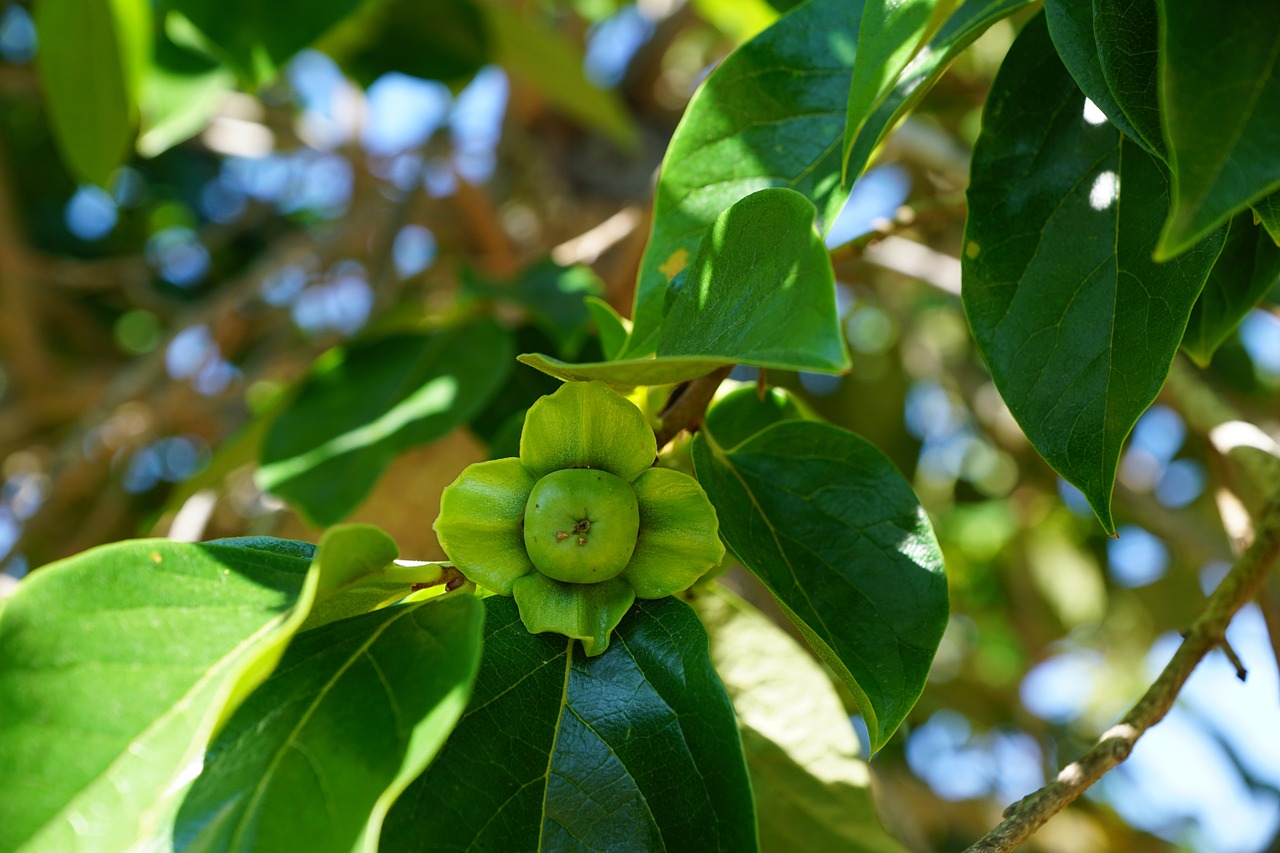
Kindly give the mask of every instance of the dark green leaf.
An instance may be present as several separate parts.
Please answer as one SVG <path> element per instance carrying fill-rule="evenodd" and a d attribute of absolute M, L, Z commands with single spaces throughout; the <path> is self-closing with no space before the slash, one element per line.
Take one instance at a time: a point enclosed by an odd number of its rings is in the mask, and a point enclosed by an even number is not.
<path fill-rule="evenodd" d="M 844 130 L 841 163 L 847 163 L 855 141 L 876 109 L 893 90 L 900 76 L 920 48 L 934 33 L 956 5 L 956 0 L 863 0 L 857 35 L 857 45 L 847 102 L 846 123 Z M 851 185 L 856 174 L 848 173 L 844 184 Z"/>
<path fill-rule="evenodd" d="M 266 82 L 274 77 L 279 66 L 314 41 L 360 5 L 359 0 L 178 0 L 172 7 L 187 18 L 245 80 L 253 84 Z"/>
<path fill-rule="evenodd" d="M 141 91 L 141 129 L 137 144 L 138 152 L 146 157 L 153 157 L 201 131 L 221 104 L 227 92 L 235 88 L 235 74 L 215 60 L 176 44 L 168 37 L 161 35 L 156 41 L 154 58 L 143 79 Z"/>
<path fill-rule="evenodd" d="M 628 108 L 615 90 L 599 88 L 588 80 L 583 69 L 583 57 L 581 51 L 554 29 L 510 8 L 507 3 L 490 0 L 482 6 L 494 44 L 496 60 L 518 81 L 538 92 L 552 105 L 584 126 L 600 130 L 624 148 L 634 149 L 638 141 L 637 130 Z"/>
<path fill-rule="evenodd" d="M 1276 244 L 1280 246 L 1280 192 L 1264 197 L 1252 205 L 1257 222 L 1261 224 Z"/>
<path fill-rule="evenodd" d="M 366 87 L 384 73 L 397 72 L 428 80 L 459 81 L 471 76 L 490 60 L 490 38 L 482 11 L 471 0 L 366 0 L 322 39 L 317 46 L 338 60 L 346 72 Z"/>
<path fill-rule="evenodd" d="M 881 828 L 870 788 L 870 773 L 866 762 L 858 758 L 859 745 L 845 708 L 826 671 L 811 654 L 769 619 L 719 584 L 698 593 L 692 603 L 708 629 L 712 660 L 734 704 L 737 713 L 756 802 L 762 849 L 797 853 L 843 851 L 850 853 L 904 853 L 904 849 Z"/>
<path fill-rule="evenodd" d="M 587 659 L 580 645 L 554 634 L 532 635 L 523 627 L 513 600 L 497 596 L 486 599 L 485 650 L 471 704 L 435 764 L 395 803 L 384 828 L 382 848 L 400 852 L 468 849 L 750 851 L 757 848 L 751 794 L 732 707 L 709 660 L 706 635 L 689 606 L 672 598 L 637 602 L 620 625 L 607 652 Z"/>
<path fill-rule="evenodd" d="M 0 620 L 0 702 L 6 721 L 0 732 L 0 776 L 6 783 L 0 802 L 0 849 L 73 850 L 92 838 L 96 849 L 132 849 L 158 837 L 178 803 L 189 768 L 198 760 L 219 717 L 265 678 L 306 613 L 319 573 L 308 574 L 309 560 L 269 540 L 198 544 L 143 540 L 103 546 L 41 569 L 20 585 Z"/>
<path fill-rule="evenodd" d="M 176 850 L 241 850 L 374 851 L 384 815 L 401 791 L 428 765 L 463 712 L 478 668 L 483 606 L 469 594 L 405 604 L 334 623 L 297 636 L 275 672 L 239 709 L 209 748 L 203 771 L 182 805 L 175 831 Z"/>
<path fill-rule="evenodd" d="M 1157 83 L 1158 19 L 1155 0 L 1094 0 L 1094 34 L 1103 76 L 1110 91 L 1138 135 L 1136 139 L 1145 149 L 1163 160 L 1164 154 Z"/>
<path fill-rule="evenodd" d="M 775 387 L 766 390 L 762 399 L 756 388 L 747 386 L 737 389 L 714 403 L 708 410 L 705 417 L 703 427 L 711 432 L 720 446 L 730 450 L 769 426 L 786 420 L 815 419 L 814 414 L 786 389 Z"/>
<path fill-rule="evenodd" d="M 570 366 L 549 359 L 521 357 L 522 361 L 549 372 L 600 379 L 620 385 L 665 383 L 702 376 L 719 366 L 738 363 L 792 370 L 835 372 L 848 369 L 849 362 L 835 304 L 834 280 L 829 254 L 813 227 L 814 207 L 804 196 L 785 188 L 763 189 L 736 202 L 713 222 L 692 266 L 666 290 L 667 302 L 657 344 L 657 359 L 634 359 Z"/>
<path fill-rule="evenodd" d="M 721 63 L 693 97 L 665 155 L 657 188 L 651 237 L 642 260 L 633 315 L 635 330 L 623 357 L 649 356 L 657 350 L 669 282 L 691 263 L 708 226 L 733 203 L 765 187 L 790 187 L 814 201 L 823 232 L 830 227 L 848 197 L 840 185 L 840 138 L 844 127 L 861 0 L 813 0 L 793 10 Z"/>
<path fill-rule="evenodd" d="M 437 333 L 407 333 L 353 344 L 330 351 L 320 361 L 295 398 L 273 424 L 264 442 L 258 480 L 261 487 L 289 500 L 313 521 L 324 526 L 340 520 L 366 496 L 385 467 L 401 452 L 438 439 L 479 412 L 502 385 L 510 371 L 512 350 L 509 336 L 490 321 Z"/>
<path fill-rule="evenodd" d="M 1042 17 L 1024 27 L 996 77 L 973 158 L 963 265 L 963 295 L 970 326 L 1004 400 L 1041 456 L 1086 495 L 1106 530 L 1113 533 L 1110 499 L 1122 442 L 1161 387 L 1185 329 L 1190 311 L 1222 246 L 1223 234 L 1213 235 L 1177 261 L 1158 265 L 1151 258 L 1161 216 L 1169 201 L 1168 183 L 1158 162 L 1104 120 L 1086 109 L 1085 99 L 1054 52 Z"/>
<path fill-rule="evenodd" d="M 873 752 L 885 744 L 919 697 L 948 617 L 948 599 L 941 554 L 928 519 L 911 489 L 892 463 L 871 444 L 837 427 L 808 421 L 783 421 L 727 452 L 706 432 L 695 437 L 693 453 L 697 475 L 718 511 L 723 539 L 735 555 L 765 583 L 817 651 L 853 693 L 869 730 Z"/>
<path fill-rule="evenodd" d="M 566 267 L 547 259 L 532 265 L 511 281 L 499 282 L 491 281 L 469 270 L 464 270 L 462 277 L 464 293 L 513 304 L 525 310 L 532 322 L 555 344 L 560 357 L 576 358 L 587 336 L 590 316 L 584 300 L 604 293 L 604 284 L 590 268 L 578 265 Z"/>
<path fill-rule="evenodd" d="M 877 105 L 863 123 L 847 152 L 845 167 L 846 182 L 851 184 L 865 169 L 877 147 L 902 116 L 912 109 L 931 89 L 957 55 L 972 43 L 993 23 L 1028 5 L 1033 0 L 966 0 L 957 8 L 899 76 L 893 87 L 882 95 Z"/>
<path fill-rule="evenodd" d="M 1280 4 L 1272 2 L 1232 4 L 1229 11 L 1209 0 L 1158 0 L 1160 13 L 1160 97 L 1173 180 L 1173 201 L 1156 251 L 1164 258 L 1185 252 L 1238 211 L 1280 188 L 1280 158 L 1277 154 L 1277 141 L 1280 137 Z"/>
<path fill-rule="evenodd" d="M 116 168 L 127 160 L 139 121 L 138 99 L 143 73 L 151 52 L 152 6 L 149 0 L 43 0 L 35 5 L 35 23 L 39 40 L 39 71 L 54 136 L 63 159 L 76 179 L 105 186 Z"/>
<path fill-rule="evenodd" d="M 1235 329 L 1248 312 L 1280 281 L 1280 248 L 1264 230 L 1254 225 L 1252 212 L 1246 211 L 1232 219 L 1226 243 L 1193 310 L 1181 346 L 1200 366 L 1207 366 L 1219 346 Z"/>

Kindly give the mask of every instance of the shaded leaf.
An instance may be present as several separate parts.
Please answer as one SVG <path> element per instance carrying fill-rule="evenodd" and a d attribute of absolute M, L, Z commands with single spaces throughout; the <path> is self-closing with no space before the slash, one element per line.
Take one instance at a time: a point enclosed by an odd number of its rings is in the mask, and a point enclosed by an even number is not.
<path fill-rule="evenodd" d="M 948 599 L 941 554 L 927 517 L 910 487 L 886 457 L 866 441 L 837 427 L 808 421 L 786 421 L 770 427 L 728 452 L 705 430 L 694 439 L 693 455 L 698 478 L 718 510 L 722 537 L 739 561 L 760 577 L 821 656 L 852 691 L 869 730 L 873 752 L 885 744 L 919 697 L 948 616 Z"/>
<path fill-rule="evenodd" d="M 1280 188 L 1280 162 L 1275 143 L 1280 137 L 1280 3 L 1235 3 L 1228 14 L 1221 5 L 1203 0 L 1157 0 L 1160 13 L 1160 96 L 1173 179 L 1173 200 L 1156 250 L 1161 257 L 1171 257 L 1187 250 L 1243 208 Z"/>
<path fill-rule="evenodd" d="M 235 74 L 213 59 L 178 45 L 169 37 L 162 35 L 156 40 L 154 58 L 143 78 L 141 90 L 141 128 L 137 143 L 137 151 L 145 157 L 154 157 L 203 130 L 222 102 L 225 95 L 235 87 Z"/>
<path fill-rule="evenodd" d="M 1176 261 L 1158 265 L 1151 259 L 1161 213 L 1168 203 L 1168 183 L 1158 162 L 1086 106 L 1084 97 L 1051 47 L 1043 17 L 1026 26 L 996 76 L 973 159 L 963 263 L 963 297 L 969 323 L 1002 397 L 1042 458 L 1087 496 L 1106 531 L 1115 531 L 1109 504 L 1122 442 L 1161 387 L 1185 329 L 1190 311 L 1222 246 L 1223 234 L 1216 234 Z"/>
<path fill-rule="evenodd" d="M 259 486 L 290 501 L 315 523 L 326 525 L 339 521 L 366 496 L 384 469 L 399 453 L 440 438 L 478 413 L 502 386 L 512 365 L 510 336 L 488 321 L 436 333 L 405 333 L 337 348 L 322 357 L 295 397 L 273 423 L 263 444 Z"/>
<path fill-rule="evenodd" d="M 127 160 L 139 120 L 138 98 L 144 70 L 151 50 L 152 6 L 148 0 L 43 0 L 35 5 L 34 20 L 39 40 L 39 72 L 54 137 L 64 162 L 78 180 L 105 186 L 116 168 Z"/>
<path fill-rule="evenodd" d="M 786 420 L 817 419 L 810 409 L 788 390 L 778 387 L 768 388 L 762 399 L 755 387 L 741 387 L 713 403 L 707 411 L 703 426 L 710 431 L 722 447 L 730 450 L 769 426 Z"/>
<path fill-rule="evenodd" d="M 490 0 L 482 7 L 493 43 L 495 58 L 515 79 L 528 85 L 564 114 L 586 127 L 598 129 L 624 148 L 633 150 L 638 142 L 637 130 L 628 109 L 616 90 L 598 88 L 585 77 L 582 52 L 558 32 L 510 8 L 506 3 Z"/>
<path fill-rule="evenodd" d="M 812 200 L 822 232 L 831 226 L 848 196 L 840 185 L 840 140 L 845 118 L 861 0 L 812 0 L 790 12 L 719 65 L 693 96 L 666 152 L 659 176 L 651 237 L 642 260 L 633 312 L 634 332 L 622 357 L 643 357 L 657 352 L 669 282 L 693 261 L 708 226 L 733 203 L 765 187 L 790 187 Z"/>
<path fill-rule="evenodd" d="M 367 0 L 322 37 L 317 46 L 337 60 L 345 71 L 365 87 L 387 72 L 397 72 L 427 80 L 461 81 L 475 73 L 490 60 L 491 39 L 482 10 L 472 0 Z"/>
<path fill-rule="evenodd" d="M 1105 81 L 1124 114 L 1138 134 L 1136 141 L 1146 150 L 1163 160 L 1164 153 L 1158 92 L 1158 18 L 1155 0 L 1094 0 L 1094 32 L 1097 52 Z"/>
<path fill-rule="evenodd" d="M 1280 246 L 1280 193 L 1273 193 L 1252 204 L 1253 210 L 1257 222 L 1261 224 L 1276 244 Z"/>
<path fill-rule="evenodd" d="M 585 300 L 603 294 L 605 285 L 590 268 L 579 265 L 565 267 L 548 258 L 529 266 L 512 281 L 499 282 L 491 281 L 470 270 L 463 270 L 462 281 L 465 294 L 513 304 L 525 310 L 531 320 L 546 337 L 555 343 L 558 354 L 566 359 L 576 357 L 587 337 L 590 316 Z"/>
<path fill-rule="evenodd" d="M 0 778 L 6 779 L 6 794 L 0 800 L 0 849 L 76 850 L 89 838 L 98 849 L 127 849 L 161 835 L 182 791 L 184 776 L 203 751 L 218 718 L 266 676 L 305 615 L 319 575 L 308 572 L 309 559 L 260 541 L 194 544 L 142 540 L 103 546 L 41 569 L 20 585 L 0 620 L 0 699 L 7 720 L 0 736 Z"/>
<path fill-rule="evenodd" d="M 523 627 L 513 600 L 497 596 L 486 599 L 485 650 L 471 704 L 435 763 L 399 799 L 388 816 L 381 843 L 385 850 L 528 849 L 537 838 L 537 849 L 748 851 L 756 849 L 755 817 L 732 707 L 708 657 L 706 635 L 691 609 L 673 598 L 636 602 L 604 654 L 588 659 L 576 643 L 551 634 L 531 635 Z"/>
<path fill-rule="evenodd" d="M 401 605 L 333 623 L 297 636 L 275 672 L 241 707 L 210 746 L 203 770 L 183 804 L 175 831 L 176 850 L 301 849 L 312 851 L 375 851 L 382 820 L 394 799 L 427 766 L 463 712 L 478 668 L 483 606 L 469 594 Z"/>
<path fill-rule="evenodd" d="M 956 0 L 864 0 L 858 27 L 857 46 L 848 96 L 842 151 L 842 163 L 847 163 L 855 142 L 869 118 L 894 88 L 900 76 L 924 43 L 930 38 L 956 5 Z M 843 183 L 849 187 L 856 177 L 856 173 L 848 172 Z"/>
<path fill-rule="evenodd" d="M 750 605 L 719 584 L 700 592 L 692 603 L 708 630 L 712 661 L 724 681 L 738 717 L 758 813 L 762 849 L 801 853 L 839 850 L 854 853 L 903 853 L 904 848 L 890 837 L 880 825 L 870 787 L 870 774 L 866 762 L 858 758 L 859 744 L 841 700 L 824 668 L 804 648 Z"/>
<path fill-rule="evenodd" d="M 1252 212 L 1247 211 L 1237 215 L 1232 221 L 1224 248 L 1208 277 L 1204 288 L 1192 311 L 1189 323 L 1181 346 L 1200 366 L 1207 366 L 1219 346 L 1226 340 L 1252 308 L 1280 281 L 1280 246 L 1262 229 L 1254 225 Z"/>
<path fill-rule="evenodd" d="M 902 117 L 908 112 L 927 94 L 957 56 L 995 22 L 1030 4 L 1031 0 L 965 0 L 946 20 L 926 45 L 902 71 L 893 87 L 882 94 L 877 105 L 861 125 L 855 137 L 845 145 L 845 181 L 849 186 L 866 168 L 876 148 Z"/>

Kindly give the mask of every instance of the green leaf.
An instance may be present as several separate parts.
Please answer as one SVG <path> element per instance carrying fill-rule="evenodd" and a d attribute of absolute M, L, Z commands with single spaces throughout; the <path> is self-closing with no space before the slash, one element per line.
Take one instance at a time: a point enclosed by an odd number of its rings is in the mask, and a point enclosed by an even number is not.
<path fill-rule="evenodd" d="M 708 657 L 706 634 L 690 608 L 674 598 L 635 602 L 605 654 L 587 659 L 578 643 L 553 634 L 532 635 L 523 627 L 513 600 L 497 596 L 486 599 L 485 650 L 471 704 L 438 758 L 393 806 L 383 831 L 382 849 L 402 852 L 454 849 L 527 850 L 563 849 L 704 851 L 711 850 L 754 851 L 757 847 L 752 798 L 731 705 Z"/>
<path fill-rule="evenodd" d="M 143 78 L 141 92 L 141 130 L 137 143 L 137 151 L 145 157 L 154 157 L 203 130 L 222 102 L 225 94 L 235 88 L 235 75 L 216 60 L 180 46 L 162 34 L 156 41 L 154 57 Z M 184 20 L 173 15 L 173 21 Z"/>
<path fill-rule="evenodd" d="M 359 0 L 207 0 L 182 0 L 176 7 L 228 61 L 244 80 L 252 84 L 265 83 L 275 76 L 277 69 L 296 53 L 309 45 L 360 5 Z"/>
<path fill-rule="evenodd" d="M 869 443 L 838 427 L 807 421 L 787 421 L 774 425 L 728 452 L 707 432 L 698 433 L 692 448 L 696 472 L 718 512 L 722 537 L 736 557 L 763 581 L 816 650 L 853 693 L 868 727 L 873 752 L 884 745 L 906 716 L 921 693 L 948 615 L 948 599 L 941 554 L 928 519 L 907 482 L 882 453 Z"/>
<path fill-rule="evenodd" d="M 509 303 L 522 308 L 542 333 L 555 343 L 558 353 L 565 358 L 575 358 L 586 340 L 590 315 L 585 300 L 603 294 L 605 285 L 590 268 L 579 265 L 564 267 L 548 258 L 530 266 L 512 281 L 498 282 L 487 279 L 468 269 L 462 271 L 463 294 Z"/>
<path fill-rule="evenodd" d="M 1276 244 L 1280 246 L 1280 191 L 1265 197 L 1252 205 L 1256 221 L 1262 225 Z"/>
<path fill-rule="evenodd" d="M 905 853 L 905 849 L 886 833 L 878 821 L 867 763 L 858 758 L 859 744 L 842 702 L 827 673 L 806 649 L 744 600 L 717 584 L 697 594 L 692 603 L 708 630 L 712 662 L 723 679 L 738 716 L 759 819 L 762 849 L 801 853 L 826 853 L 837 850 L 852 853 Z"/>
<path fill-rule="evenodd" d="M 6 721 L 0 735 L 0 778 L 6 779 L 6 794 L 0 800 L 0 850 L 80 850 L 89 838 L 96 850 L 130 849 L 163 835 L 193 765 L 197 764 L 219 717 L 263 679 L 306 614 L 320 571 L 308 572 L 309 560 L 265 540 L 196 544 L 143 540 L 103 546 L 41 569 L 20 585 L 0 620 L 0 701 Z"/>
<path fill-rule="evenodd" d="M 1149 152 L 1163 161 L 1165 156 L 1161 125 L 1158 91 L 1158 18 L 1155 0 L 1094 0 L 1094 27 L 1097 52 L 1106 84 L 1138 135 L 1137 141 Z"/>
<path fill-rule="evenodd" d="M 584 304 L 595 324 L 600 340 L 601 349 L 605 358 L 611 360 L 618 356 L 624 347 L 630 331 L 629 321 L 624 320 L 612 306 L 600 298 L 589 296 L 584 299 Z"/>
<path fill-rule="evenodd" d="M 333 57 L 352 78 L 366 87 L 384 73 L 394 71 L 428 80 L 463 81 L 489 61 L 491 40 L 482 11 L 471 0 L 364 0 L 353 14 L 347 16 L 321 38 L 316 47 Z"/>
<path fill-rule="evenodd" d="M 1183 253 L 1243 208 L 1280 188 L 1280 160 L 1275 141 L 1280 138 L 1280 3 L 1234 3 L 1229 12 L 1208 0 L 1158 0 L 1160 19 L 1160 98 L 1173 181 L 1173 200 L 1156 252 L 1163 258 Z"/>
<path fill-rule="evenodd" d="M 829 228 L 848 197 L 840 185 L 840 140 L 845 118 L 861 0 L 812 0 L 789 13 L 730 56 L 716 68 L 692 98 L 665 155 L 658 182 L 651 237 L 642 260 L 633 315 L 635 330 L 623 357 L 645 357 L 657 351 L 669 282 L 693 260 L 708 226 L 733 203 L 765 187 L 791 187 L 815 202 L 823 231 Z"/>
<path fill-rule="evenodd" d="M 864 125 L 876 109 L 893 90 L 900 76 L 923 44 L 934 34 L 956 5 L 956 0 L 863 0 L 857 38 L 857 46 L 847 103 L 841 162 L 847 163 L 855 142 Z M 845 185 L 851 185 L 856 175 L 850 172 L 844 181 Z"/>
<path fill-rule="evenodd" d="M 616 90 L 598 88 L 585 77 L 582 52 L 556 31 L 512 9 L 505 3 L 488 0 L 482 7 L 494 45 L 495 58 L 516 80 L 525 84 L 543 96 L 550 104 L 585 127 L 597 129 L 626 149 L 636 149 L 638 142 L 637 129 L 628 109 Z"/>
<path fill-rule="evenodd" d="M 730 450 L 769 426 L 786 420 L 817 419 L 810 409 L 788 390 L 777 387 L 767 389 L 762 399 L 755 387 L 746 386 L 738 389 L 718 400 L 707 410 L 703 427 L 710 431 L 720 446 Z"/>
<path fill-rule="evenodd" d="M 340 347 L 323 356 L 292 402 L 273 423 L 264 442 L 257 480 L 260 487 L 290 501 L 314 522 L 324 526 L 339 521 L 367 495 L 386 466 L 401 452 L 437 440 L 478 413 L 502 386 L 512 365 L 510 336 L 489 321 L 436 333 L 406 333 Z"/>
<path fill-rule="evenodd" d="M 882 94 L 877 105 L 866 118 L 850 145 L 845 146 L 845 180 L 849 185 L 863 172 L 881 141 L 897 124 L 931 89 L 956 57 L 995 22 L 1028 5 L 1032 0 L 967 0 L 961 4 L 900 74 L 891 89 Z"/>
<path fill-rule="evenodd" d="M 1161 387 L 1184 332 L 1193 305 L 1222 246 L 1223 234 L 1216 234 L 1176 261 L 1159 265 L 1151 259 L 1161 215 L 1168 203 L 1168 183 L 1158 162 L 1085 106 L 1085 99 L 1052 48 L 1043 17 L 1028 23 L 1006 58 L 993 85 L 973 158 L 963 263 L 963 297 L 969 323 L 1002 397 L 1043 459 L 1086 495 L 1107 532 L 1114 532 L 1109 501 L 1123 441 Z"/>
<path fill-rule="evenodd" d="M 239 709 L 209 748 L 203 771 L 182 805 L 175 831 L 176 850 L 289 849 L 315 851 L 374 851 L 383 819 L 394 800 L 437 753 L 465 708 L 479 665 L 483 606 L 471 595 L 453 595 L 445 598 L 401 605 L 330 624 L 297 636 L 274 674 Z"/>
<path fill-rule="evenodd" d="M 814 208 L 802 195 L 786 188 L 770 188 L 745 197 L 723 212 L 710 227 L 691 268 L 667 290 L 667 304 L 657 343 L 656 359 L 636 358 L 582 365 L 569 365 L 544 357 L 521 357 L 521 361 L 560 376 L 569 372 L 601 379 L 617 385 L 660 384 L 701 376 L 720 366 L 740 363 L 791 370 L 838 372 L 849 369 L 849 361 L 835 305 L 834 278 L 828 253 L 813 226 Z M 760 253 L 762 244 L 772 248 Z"/>
<path fill-rule="evenodd" d="M 152 4 L 147 0 L 42 0 L 34 6 L 35 23 L 39 39 L 39 71 L 54 136 L 63 159 L 76 179 L 105 186 L 116 168 L 128 159 L 139 118 L 138 100 L 143 73 L 151 52 Z"/>
<path fill-rule="evenodd" d="M 1280 248 L 1264 230 L 1254 225 L 1252 212 L 1248 211 L 1239 214 L 1232 220 L 1225 245 L 1192 312 L 1181 346 L 1200 366 L 1208 366 L 1216 350 L 1254 306 L 1280 281 Z"/>
<path fill-rule="evenodd" d="M 1131 33 L 1126 30 L 1126 11 L 1110 0 L 1097 0 L 1092 4 L 1078 0 L 1046 0 L 1044 6 L 1047 23 L 1054 47 L 1079 88 L 1113 125 L 1150 154 L 1164 158 L 1158 114 L 1154 114 L 1156 93 L 1154 76 L 1149 80 L 1144 79 L 1145 74 L 1155 75 L 1155 56 L 1103 56 L 1104 44 L 1108 51 L 1126 49 L 1129 44 L 1142 44 L 1156 36 L 1154 30 Z M 1130 112 L 1147 123 L 1140 126 L 1130 117 Z M 1151 85 L 1150 91 L 1143 89 L 1145 85 Z M 1141 19 L 1140 11 L 1134 16 Z"/>

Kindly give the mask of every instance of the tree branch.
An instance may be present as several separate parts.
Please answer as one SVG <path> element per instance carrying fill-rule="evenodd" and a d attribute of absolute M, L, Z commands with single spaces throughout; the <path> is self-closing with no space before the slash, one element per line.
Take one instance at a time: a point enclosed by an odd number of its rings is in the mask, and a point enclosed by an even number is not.
<path fill-rule="evenodd" d="M 732 366 L 726 366 L 690 382 L 673 397 L 661 415 L 661 426 L 656 435 L 658 450 L 662 449 L 682 430 L 695 428 L 700 424 L 707 407 L 719 386 L 732 370 Z"/>
<path fill-rule="evenodd" d="M 1179 648 L 1154 683 L 1117 725 L 1106 731 L 1083 757 L 1064 768 L 1052 782 L 1006 809 L 1004 820 L 965 853 L 995 853 L 1011 850 L 1027 839 L 1032 833 L 1079 796 L 1100 777 L 1127 758 L 1140 737 L 1164 717 L 1197 664 L 1205 655 L 1224 642 L 1225 630 L 1235 613 L 1257 594 L 1280 553 L 1280 497 L 1271 499 L 1257 523 L 1255 540 L 1216 589 Z"/>

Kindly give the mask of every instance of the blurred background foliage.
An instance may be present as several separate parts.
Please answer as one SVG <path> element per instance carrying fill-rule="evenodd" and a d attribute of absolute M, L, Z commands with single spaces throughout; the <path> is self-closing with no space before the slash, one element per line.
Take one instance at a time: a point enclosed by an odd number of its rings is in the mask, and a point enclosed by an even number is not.
<path fill-rule="evenodd" d="M 8 2 L 0 24 L 0 594 L 32 568 L 101 543 L 146 534 L 193 540 L 250 533 L 315 540 L 318 528 L 254 483 L 259 451 L 276 417 L 323 352 L 345 341 L 493 312 L 516 336 L 516 349 L 595 359 L 600 348 L 581 296 L 598 295 L 627 316 L 648 228 L 654 173 L 689 95 L 716 63 L 792 5 L 784 0 L 485 0 L 351 0 L 339 25 L 308 30 L 307 15 L 275 22 L 267 3 L 257 31 L 222 16 L 217 2 L 189 4 L 201 29 L 229 27 L 216 58 L 200 53 L 191 26 L 171 21 L 157 42 L 151 99 L 183 106 L 140 134 L 135 155 L 102 186 L 77 183 L 58 155 L 37 72 L 41 49 L 29 2 Z M 969 336 L 959 297 L 965 179 L 987 88 L 1022 18 L 1000 22 L 968 50 L 881 149 L 831 234 L 840 309 L 855 365 L 848 376 L 768 375 L 822 415 L 877 443 L 910 479 L 933 519 L 946 555 L 954 611 L 925 694 L 906 725 L 871 765 L 884 824 L 911 850 L 958 850 L 994 825 L 1003 806 L 1039 786 L 1119 716 L 1164 663 L 1233 555 L 1214 496 L 1232 475 L 1183 422 L 1176 399 L 1161 399 L 1140 421 L 1123 459 L 1116 504 L 1119 538 L 1106 538 L 1082 498 L 1039 460 L 1000 399 Z M 1280 851 L 1280 737 L 1276 736 L 1278 618 L 1264 605 L 1245 608 L 1228 634 L 1250 677 L 1241 685 L 1225 655 L 1206 660 L 1172 712 L 1086 800 L 1046 825 L 1030 847 L 1050 851 Z M 373 521 L 393 534 L 406 558 L 441 559 L 431 531 L 440 491 L 468 462 L 513 451 L 524 406 L 557 383 L 509 359 L 502 390 L 469 427 L 407 441 L 348 519 Z M 1252 421 L 1274 432 L 1280 419 L 1280 294 L 1272 293 L 1216 355 L 1207 377 Z M 781 783 L 767 795 L 781 809 L 811 795 Z M 738 592 L 768 611 L 767 594 L 733 573 Z"/>

